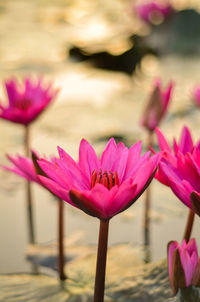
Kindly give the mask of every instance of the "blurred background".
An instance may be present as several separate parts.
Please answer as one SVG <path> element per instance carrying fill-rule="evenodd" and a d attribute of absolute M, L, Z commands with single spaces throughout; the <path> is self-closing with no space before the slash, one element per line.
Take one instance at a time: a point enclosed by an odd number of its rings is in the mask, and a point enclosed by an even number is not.
<path fill-rule="evenodd" d="M 137 7 L 146 1 L 111 0 L 0 0 L 0 101 L 7 102 L 3 85 L 4 80 L 12 76 L 19 78 L 29 75 L 43 75 L 45 79 L 53 81 L 55 86 L 61 89 L 57 99 L 32 126 L 32 147 L 42 154 L 56 155 L 58 144 L 77 159 L 79 143 L 83 137 L 93 144 L 98 154 L 102 151 L 108 139 L 112 136 L 130 146 L 139 140 L 147 138 L 139 123 L 144 106 L 152 89 L 152 84 L 155 77 L 160 77 L 165 85 L 172 79 L 176 83 L 168 114 L 160 127 L 171 143 L 174 136 L 179 137 L 183 125 L 189 126 L 195 140 L 199 139 L 200 112 L 192 103 L 192 90 L 196 84 L 200 84 L 200 0 L 176 0 L 168 2 L 159 1 L 170 7 L 168 13 L 153 12 L 147 20 L 139 14 Z M 27 248 L 27 237 L 24 189 L 24 181 L 13 174 L 0 170 L 0 255 L 0 273 L 29 272 L 30 268 L 25 259 Z M 151 252 L 153 261 L 166 257 L 166 243 L 172 239 L 181 241 L 188 211 L 167 188 L 154 180 L 152 186 Z M 143 246 L 143 196 L 130 209 L 114 218 L 110 225 L 109 244 L 128 243 L 134 246 Z M 50 194 L 38 186 L 34 184 L 34 214 L 37 242 L 43 245 L 56 241 L 57 210 L 56 202 Z M 97 221 L 66 204 L 65 209 L 65 229 L 69 244 L 76 241 L 79 245 L 96 244 L 98 229 Z M 0 165 L 8 163 L 5 154 L 23 153 L 23 127 L 0 119 Z M 196 221 L 193 234 L 198 240 L 199 221 Z M 142 146 L 145 152 L 145 141 Z"/>

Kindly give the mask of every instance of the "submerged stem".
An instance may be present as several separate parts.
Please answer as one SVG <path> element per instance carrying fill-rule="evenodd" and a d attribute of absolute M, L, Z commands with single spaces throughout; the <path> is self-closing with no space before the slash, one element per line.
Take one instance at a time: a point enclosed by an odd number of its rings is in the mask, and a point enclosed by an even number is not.
<path fill-rule="evenodd" d="M 105 279 L 106 268 L 107 250 L 108 240 L 109 220 L 105 221 L 100 220 L 99 236 L 98 247 L 97 257 L 96 270 L 95 284 L 94 295 L 94 302 L 103 302 L 104 300 Z"/>
<path fill-rule="evenodd" d="M 189 208 L 189 211 L 186 225 L 184 233 L 184 235 L 183 239 L 187 240 L 186 241 L 187 243 L 190 239 L 191 235 L 194 222 L 195 213 L 191 210 Z"/>
<path fill-rule="evenodd" d="M 59 250 L 58 263 L 59 274 L 59 278 L 61 281 L 66 279 L 66 277 L 64 271 L 65 256 L 64 253 L 64 245 L 63 241 L 64 237 L 64 206 L 63 201 L 62 199 L 58 199 L 58 246 Z"/>

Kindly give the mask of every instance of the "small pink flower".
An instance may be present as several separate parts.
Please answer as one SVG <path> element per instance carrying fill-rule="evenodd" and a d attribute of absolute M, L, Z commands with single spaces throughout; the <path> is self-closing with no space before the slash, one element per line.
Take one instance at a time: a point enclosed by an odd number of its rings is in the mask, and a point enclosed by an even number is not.
<path fill-rule="evenodd" d="M 198 252 L 196 243 L 195 239 L 191 239 L 187 244 L 184 239 L 180 246 L 177 241 L 173 241 L 168 244 L 168 266 L 169 278 L 172 289 L 175 295 L 179 288 L 184 288 L 193 285 L 197 286 L 199 282 L 200 275 L 199 266 Z"/>
<path fill-rule="evenodd" d="M 80 144 L 79 155 L 79 160 L 77 164 L 65 151 L 58 147 L 60 159 L 55 159 L 55 162 L 51 162 L 44 159 L 37 162 L 47 176 L 38 176 L 41 182 L 51 191 L 60 198 L 64 200 L 88 214 L 97 217 L 102 220 L 107 220 L 131 206 L 141 195 L 150 183 L 155 173 L 158 163 L 160 159 L 160 155 L 155 155 L 151 157 L 149 151 L 141 157 L 141 141 L 134 145 L 129 149 L 122 143 L 116 144 L 112 137 L 108 143 L 99 160 L 93 148 L 87 141 L 83 139 Z"/>
<path fill-rule="evenodd" d="M 200 141 L 197 142 L 196 145 L 193 143 L 193 140 L 189 129 L 185 126 L 184 126 L 182 130 L 180 138 L 179 143 L 174 138 L 173 143 L 173 147 L 172 149 L 159 128 L 155 129 L 157 137 L 159 149 L 163 152 L 163 158 L 175 167 L 177 167 L 177 154 L 180 152 L 185 155 L 188 152 L 192 152 L 195 146 L 199 148 L 200 150 Z M 162 183 L 168 186 L 167 181 L 167 180 L 164 173 L 162 173 L 162 168 L 161 170 L 160 166 L 156 173 L 156 178 Z M 155 153 L 154 149 L 153 152 Z"/>
<path fill-rule="evenodd" d="M 193 100 L 198 107 L 200 107 L 200 86 L 196 86 L 198 87 L 195 87 L 192 94 L 193 98 Z"/>
<path fill-rule="evenodd" d="M 144 21 L 148 23 L 152 23 L 153 17 L 156 16 L 160 17 L 163 19 L 165 19 L 170 15 L 172 11 L 172 7 L 168 2 L 164 3 L 160 3 L 157 1 L 147 1 L 140 4 L 135 7 L 136 14 Z"/>
<path fill-rule="evenodd" d="M 11 79 L 5 82 L 6 92 L 7 90 L 8 99 L 9 103 L 6 107 L 0 104 L 0 118 L 1 118 L 17 123 L 27 125 L 37 118 L 39 114 L 43 111 L 56 96 L 59 91 L 52 88 L 52 84 L 44 85 L 42 78 L 40 78 L 36 81 L 27 76 L 22 84 L 18 83 L 16 79 Z"/>
<path fill-rule="evenodd" d="M 154 130 L 158 125 L 164 117 L 167 111 L 168 106 L 171 98 L 172 90 L 174 85 L 173 82 L 170 82 L 165 91 L 161 87 L 161 82 L 158 78 L 157 80 L 156 78 L 153 90 L 142 116 L 141 123 L 141 125 L 145 127 L 149 132 L 154 131 Z"/>

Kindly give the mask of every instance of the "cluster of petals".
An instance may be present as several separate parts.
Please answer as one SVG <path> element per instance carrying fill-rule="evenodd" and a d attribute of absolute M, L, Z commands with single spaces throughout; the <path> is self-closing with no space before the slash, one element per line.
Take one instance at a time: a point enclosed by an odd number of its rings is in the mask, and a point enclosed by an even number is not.
<path fill-rule="evenodd" d="M 140 196 L 153 179 L 156 169 L 160 159 L 160 154 L 152 155 L 148 152 L 141 156 L 141 142 L 138 142 L 129 149 L 122 143 L 117 144 L 112 137 L 107 144 L 99 160 L 94 149 L 85 139 L 81 140 L 79 151 L 79 162 L 74 161 L 62 148 L 58 147 L 59 158 L 55 158 L 54 162 L 42 159 L 37 162 L 46 176 L 38 176 L 41 183 L 55 195 L 92 216 L 97 217 L 102 220 L 107 220 L 131 206 Z"/>
<path fill-rule="evenodd" d="M 200 185 L 199 187 L 200 181 L 200 148 L 195 147 L 191 153 L 189 152 L 184 155 L 180 151 L 176 156 L 177 163 L 176 167 L 168 162 L 163 160 L 160 164 L 160 168 L 167 181 L 168 184 L 176 196 L 187 206 L 198 214 L 200 214 L 197 208 L 199 202 L 199 208 L 200 206 Z M 195 207 L 193 203 L 196 203 Z"/>
<path fill-rule="evenodd" d="M 13 78 L 5 82 L 5 86 L 8 98 L 8 105 L 0 104 L 0 117 L 7 120 L 17 123 L 27 125 L 37 118 L 38 116 L 48 105 L 56 96 L 59 90 L 54 90 L 51 83 L 47 85 L 44 82 L 41 77 L 35 80 L 27 76 L 21 84 L 15 79 Z"/>
<path fill-rule="evenodd" d="M 6 170 L 14 173 L 26 179 L 31 182 L 34 182 L 38 184 L 42 185 L 38 177 L 37 178 L 37 174 L 42 174 L 43 172 L 38 165 L 36 161 L 40 159 L 40 157 L 36 151 L 32 150 L 31 152 L 32 154 L 32 158 L 27 157 L 19 155 L 15 156 L 7 155 L 7 157 L 12 164 L 11 166 L 3 166 L 2 168 Z M 51 158 L 52 163 L 54 159 L 55 158 Z"/>
<path fill-rule="evenodd" d="M 162 157 L 165 162 L 168 162 L 175 167 L 177 167 L 177 157 L 180 152 L 184 155 L 189 152 L 190 154 L 193 150 L 195 146 L 196 147 L 200 149 L 200 140 L 195 144 L 193 141 L 192 136 L 188 127 L 184 126 L 182 130 L 179 142 L 174 138 L 173 141 L 173 149 L 167 141 L 161 130 L 158 128 L 155 129 L 156 134 L 159 148 L 163 155 Z M 163 173 L 161 168 L 159 165 L 159 168 L 156 173 L 156 178 L 162 183 L 166 185 L 168 185 L 168 181 L 164 174 Z M 154 149 L 153 152 L 155 153 Z"/>
<path fill-rule="evenodd" d="M 174 139 L 174 150 L 171 149 L 162 132 L 158 129 L 156 129 L 160 150 L 164 153 L 159 165 L 159 169 L 156 175 L 157 179 L 164 184 L 170 187 L 176 196 L 187 206 L 194 211 L 200 216 L 200 185 L 199 187 L 200 179 L 200 141 L 195 146 L 188 128 L 184 126 L 182 133 L 179 145 Z"/>
<path fill-rule="evenodd" d="M 185 288 L 191 285 L 198 286 L 200 285 L 200 264 L 198 255 L 198 251 L 195 239 L 191 239 L 187 244 L 184 239 L 181 245 L 176 241 L 173 241 L 168 244 L 168 266 L 169 278 L 172 289 L 175 295 L 179 288 Z"/>
<path fill-rule="evenodd" d="M 192 94 L 193 98 L 194 101 L 197 106 L 200 107 L 200 86 L 196 86 L 194 89 Z"/>
<path fill-rule="evenodd" d="M 161 83 L 160 79 L 156 79 L 154 85 L 153 90 L 148 101 L 145 109 L 142 115 L 141 124 L 144 127 L 149 131 L 154 131 L 157 126 L 158 126 L 160 122 L 164 117 L 167 111 L 168 106 L 171 99 L 172 91 L 174 85 L 172 81 L 169 83 L 166 89 L 161 88 Z"/>
<path fill-rule="evenodd" d="M 165 19 L 171 14 L 172 10 L 172 9 L 171 5 L 167 2 L 165 3 L 157 1 L 148 1 L 144 2 L 143 0 L 143 3 L 139 4 L 135 7 L 135 10 L 138 16 L 144 21 L 148 23 L 152 23 L 152 21 L 153 17 L 158 15 L 159 16 L 163 19 Z"/>

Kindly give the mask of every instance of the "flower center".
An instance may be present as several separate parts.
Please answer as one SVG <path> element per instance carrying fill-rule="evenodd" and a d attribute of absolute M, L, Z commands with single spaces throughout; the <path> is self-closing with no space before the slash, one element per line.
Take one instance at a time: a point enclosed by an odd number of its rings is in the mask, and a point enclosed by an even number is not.
<path fill-rule="evenodd" d="M 15 107 L 21 110 L 25 110 L 29 108 L 32 102 L 28 99 L 22 99 L 20 100 L 21 99 L 15 101 Z"/>
<path fill-rule="evenodd" d="M 118 185 L 119 185 L 119 180 L 118 175 L 116 170 L 113 174 L 110 170 L 109 172 L 105 171 L 103 174 L 101 169 L 100 168 L 98 174 L 96 170 L 95 169 L 92 173 L 91 178 L 91 188 L 93 188 L 97 182 L 103 185 L 108 189 L 110 190 L 113 186 Z"/>

